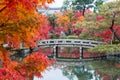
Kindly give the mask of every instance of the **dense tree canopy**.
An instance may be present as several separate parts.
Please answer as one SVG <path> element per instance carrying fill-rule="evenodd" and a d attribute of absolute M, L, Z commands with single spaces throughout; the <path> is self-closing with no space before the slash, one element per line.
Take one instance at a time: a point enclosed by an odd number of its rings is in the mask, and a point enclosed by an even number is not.
<path fill-rule="evenodd" d="M 23 46 L 28 48 L 29 47 L 35 47 L 36 45 L 35 41 L 39 39 L 43 39 L 48 38 L 48 30 L 49 30 L 48 26 L 48 22 L 46 16 L 42 15 L 37 13 L 36 8 L 37 7 L 42 7 L 42 6 L 46 7 L 48 3 L 52 3 L 53 0 L 15 0 L 1 0 L 0 3 L 0 41 L 0 67 L 0 79 L 4 80 L 8 79 L 13 80 L 24 80 L 32 78 L 35 75 L 40 77 L 41 76 L 41 72 L 44 71 L 49 64 L 50 63 L 46 56 L 42 55 L 40 52 L 35 54 L 31 54 L 22 60 L 18 60 L 20 61 L 19 63 L 16 61 L 12 61 L 10 57 L 10 56 L 14 54 L 10 52 L 5 49 L 11 48 L 9 49 L 16 48 L 20 48 L 20 43 L 24 41 L 24 45 Z M 47 29 L 45 30 L 43 32 L 43 29 Z M 7 46 L 4 45 L 7 44 Z"/>
<path fill-rule="evenodd" d="M 83 16 L 84 14 L 86 9 L 94 9 L 95 12 L 99 11 L 98 10 L 98 6 L 102 4 L 103 4 L 104 0 L 65 0 L 63 4 L 62 9 L 63 11 L 71 9 L 74 11 L 81 11 L 82 13 Z"/>
<path fill-rule="evenodd" d="M 69 4 L 69 6 L 65 5 L 64 3 L 63 7 L 66 7 L 66 11 L 65 11 L 55 14 L 57 16 L 56 23 L 55 21 L 56 26 L 54 27 L 59 28 L 57 27 L 62 28 L 60 27 L 64 28 L 61 30 L 60 28 L 61 32 L 63 32 L 67 35 L 67 39 L 69 35 L 70 36 L 73 38 L 73 36 L 75 36 L 74 38 L 85 39 L 101 41 L 105 42 L 107 44 L 104 46 L 112 47 L 110 48 L 108 49 L 108 48 L 104 49 L 105 47 L 100 46 L 94 49 L 96 51 L 102 49 L 102 54 L 103 52 L 107 52 L 108 53 L 111 49 L 115 49 L 112 51 L 116 51 L 116 48 L 114 48 L 114 45 L 120 47 L 119 45 L 120 39 L 120 21 L 119 23 L 120 15 L 119 17 L 120 13 L 119 6 L 120 1 L 119 0 L 117 1 L 106 3 L 103 4 L 104 1 L 102 0 L 95 0 L 97 1 L 91 0 L 91 2 L 88 1 L 88 3 L 86 0 L 78 1 L 79 2 L 77 3 L 73 3 L 76 2 L 74 0 L 70 2 L 69 0 L 65 0 L 65 3 Z M 83 8 L 78 12 L 71 8 L 75 5 L 79 4 L 78 3 L 83 7 L 82 5 L 84 5 L 87 7 L 89 3 L 91 5 L 93 3 L 94 3 L 94 7 L 96 7 L 96 12 L 93 11 L 89 8 L 86 8 L 83 16 Z M 57 35 L 61 35 L 60 30 Z M 70 32 L 72 33 L 68 35 L 67 33 L 71 33 Z M 75 34 L 77 34 L 77 38 L 76 36 Z M 119 51 L 118 48 L 117 51 Z M 115 44 L 113 45 L 110 44 Z M 84 2 L 85 4 L 83 4 Z M 108 50 L 108 52 L 106 51 Z M 100 47 L 102 48 L 99 48 Z"/>

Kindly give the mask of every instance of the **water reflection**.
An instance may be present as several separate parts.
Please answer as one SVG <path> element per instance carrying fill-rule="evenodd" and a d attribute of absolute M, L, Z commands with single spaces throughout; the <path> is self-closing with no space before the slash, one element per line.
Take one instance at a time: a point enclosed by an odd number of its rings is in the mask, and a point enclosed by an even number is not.
<path fill-rule="evenodd" d="M 41 78 L 34 77 L 36 78 L 33 80 L 69 80 L 69 78 L 68 78 L 64 75 L 63 74 L 62 70 L 58 68 L 50 67 L 50 68 L 49 72 L 48 70 L 43 73 L 43 78 L 39 79 Z M 75 77 L 71 79 L 73 80 L 78 80 L 77 77 L 74 76 Z"/>
<path fill-rule="evenodd" d="M 63 71 L 63 74 L 68 77 L 69 80 L 75 80 L 73 79 L 75 75 L 76 77 L 77 75 L 78 80 L 88 80 L 89 78 L 89 80 L 93 78 L 92 75 L 91 71 L 88 70 L 83 67 L 85 66 L 68 66 L 66 70 L 65 68 Z"/>
<path fill-rule="evenodd" d="M 41 79 L 34 78 L 36 79 L 34 80 L 89 80 L 87 79 L 92 80 L 93 79 L 92 74 L 93 74 L 93 70 L 87 70 L 84 66 L 84 65 L 78 62 L 74 63 L 75 62 L 71 63 L 73 62 L 63 62 L 61 63 L 57 63 L 52 66 L 51 66 L 49 71 L 45 71 L 43 74 L 43 78 Z"/>
<path fill-rule="evenodd" d="M 114 61 L 109 61 L 109 60 L 107 61 L 98 61 L 86 62 L 80 63 L 82 62 L 58 62 L 49 68 L 49 70 L 46 70 L 43 74 L 43 78 L 39 79 L 35 77 L 35 79 L 33 80 L 120 80 L 120 64 Z"/>

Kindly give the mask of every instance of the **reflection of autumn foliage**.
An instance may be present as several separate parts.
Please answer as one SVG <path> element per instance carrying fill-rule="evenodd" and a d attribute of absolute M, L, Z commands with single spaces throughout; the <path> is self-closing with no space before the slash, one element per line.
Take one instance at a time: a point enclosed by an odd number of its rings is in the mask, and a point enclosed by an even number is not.
<path fill-rule="evenodd" d="M 92 57 L 92 58 L 105 56 L 105 54 L 103 53 L 90 53 L 89 51 L 85 50 L 83 50 L 83 56 L 84 58 L 88 58 Z"/>
<path fill-rule="evenodd" d="M 98 73 L 102 79 L 103 80 L 111 80 L 111 76 L 100 72 L 98 71 L 95 72 L 96 76 Z"/>
<path fill-rule="evenodd" d="M 80 55 L 79 48 L 68 48 L 62 47 L 64 48 L 61 47 L 60 49 L 59 47 L 58 54 L 59 52 L 58 57 L 71 58 L 79 58 Z"/>
<path fill-rule="evenodd" d="M 40 50 L 44 55 L 48 56 L 52 56 L 53 54 L 53 48 L 51 47 L 48 47 L 44 48 L 40 49 Z"/>
<path fill-rule="evenodd" d="M 107 74 L 101 72 L 97 70 L 98 71 L 95 71 L 96 76 L 97 75 L 101 75 L 99 76 L 103 79 L 101 80 L 117 80 L 115 79 L 119 80 L 120 79 L 120 75 L 119 74 L 117 75 L 113 75 L 115 74 L 111 75 Z"/>
<path fill-rule="evenodd" d="M 73 48 L 69 47 L 58 47 L 58 57 L 69 58 L 79 58 L 80 56 L 79 48 L 77 48 L 71 47 Z M 88 58 L 101 57 L 106 55 L 103 53 L 91 53 L 87 50 L 86 49 L 84 50 L 83 48 L 83 58 Z M 45 47 L 47 48 L 42 48 L 40 51 L 46 55 L 49 56 L 53 56 L 53 48 L 51 47 Z"/>
<path fill-rule="evenodd" d="M 98 62 L 98 61 L 94 63 L 95 62 L 92 63 L 95 70 L 94 74 L 97 76 L 99 75 L 100 78 L 104 80 L 117 80 L 118 79 L 119 80 L 120 75 L 119 72 L 120 74 L 119 68 L 120 70 L 120 64 L 117 62 L 110 60 L 106 61 L 102 61 Z"/>

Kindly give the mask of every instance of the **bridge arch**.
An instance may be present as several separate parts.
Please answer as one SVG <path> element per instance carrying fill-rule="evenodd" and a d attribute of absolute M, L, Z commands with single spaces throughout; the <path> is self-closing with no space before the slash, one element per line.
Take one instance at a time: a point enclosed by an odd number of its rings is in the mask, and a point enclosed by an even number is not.
<path fill-rule="evenodd" d="M 79 47 L 79 52 L 80 54 L 79 59 L 82 59 L 83 57 L 83 48 L 90 48 L 94 47 L 98 45 L 105 44 L 104 42 L 94 41 L 90 40 L 86 40 L 74 39 L 48 39 L 46 40 L 41 40 L 37 41 L 37 44 L 39 48 L 50 47 L 54 48 L 53 49 L 54 54 L 54 58 L 57 58 L 58 56 L 58 47 Z"/>

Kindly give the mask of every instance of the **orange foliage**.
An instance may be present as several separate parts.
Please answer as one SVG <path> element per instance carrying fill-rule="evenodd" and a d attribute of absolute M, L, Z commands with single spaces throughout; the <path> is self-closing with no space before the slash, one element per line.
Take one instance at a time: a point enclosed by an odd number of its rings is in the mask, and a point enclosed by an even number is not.
<path fill-rule="evenodd" d="M 28 77 L 33 77 L 33 74 L 39 77 L 41 77 L 41 72 L 42 72 L 48 67 L 46 66 L 50 66 L 50 64 L 48 58 L 44 55 L 40 53 L 36 53 L 32 54 L 28 56 L 23 60 L 22 64 L 21 64 L 15 68 L 23 75 L 23 76 L 27 78 Z"/>
<path fill-rule="evenodd" d="M 35 41 L 38 39 L 45 39 L 47 35 L 47 31 L 50 29 L 47 29 L 48 25 L 47 19 L 46 16 L 39 14 L 36 11 L 36 7 L 39 7 L 46 6 L 47 3 L 52 3 L 53 0 L 0 0 L 0 37 L 0 62 L 2 62 L 2 64 L 0 68 L 0 80 L 8 80 L 6 79 L 15 80 L 26 80 L 26 77 L 29 78 L 30 76 L 34 76 L 34 74 L 38 75 L 41 72 L 48 66 L 49 66 L 49 61 L 46 57 L 41 54 L 37 53 L 29 56 L 29 58 L 27 57 L 23 60 L 24 61 L 20 63 L 13 61 L 11 61 L 10 57 L 10 53 L 4 49 L 3 44 L 6 43 L 8 44 L 8 47 L 19 48 L 21 40 L 22 41 L 24 41 L 25 46 L 28 47 L 32 46 L 36 46 Z M 27 76 L 24 76 L 22 73 L 22 69 L 23 71 L 24 69 Z M 41 36 L 39 35 L 43 33 L 45 34 Z M 41 31 L 41 29 L 46 29 L 43 31 Z M 20 69 L 19 67 L 20 65 Z M 34 67 L 34 71 L 33 69 Z"/>
<path fill-rule="evenodd" d="M 70 10 L 62 12 L 55 13 L 55 15 L 57 18 L 55 21 L 56 25 L 56 27 L 63 28 L 64 28 L 64 32 L 68 33 L 68 35 L 71 30 L 72 35 L 77 34 L 73 32 L 76 32 L 76 28 L 78 28 L 74 26 L 75 23 L 79 21 L 80 22 L 81 22 L 85 21 L 85 17 L 82 15 L 82 12 L 73 12 L 70 8 Z M 60 34 L 60 29 L 59 32 L 58 34 Z M 88 10 L 87 12 L 89 12 Z M 78 31 L 78 33 L 79 33 L 79 32 Z"/>
<path fill-rule="evenodd" d="M 66 12 L 62 13 L 56 13 L 55 15 L 58 17 L 55 21 L 59 28 L 60 27 L 64 27 L 65 30 L 68 30 L 70 24 L 70 20 L 69 16 L 65 15 L 68 13 Z M 69 11 L 68 12 L 69 14 Z"/>

